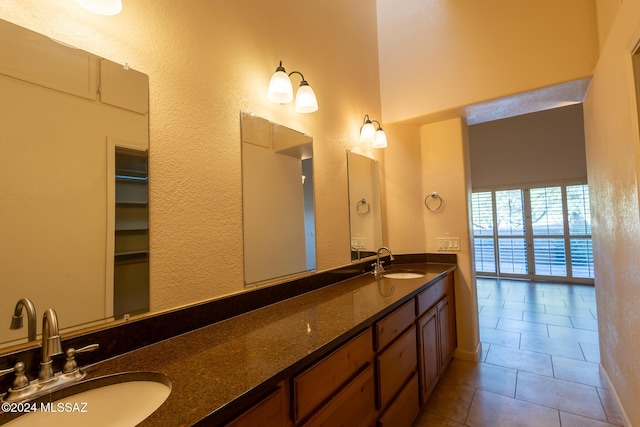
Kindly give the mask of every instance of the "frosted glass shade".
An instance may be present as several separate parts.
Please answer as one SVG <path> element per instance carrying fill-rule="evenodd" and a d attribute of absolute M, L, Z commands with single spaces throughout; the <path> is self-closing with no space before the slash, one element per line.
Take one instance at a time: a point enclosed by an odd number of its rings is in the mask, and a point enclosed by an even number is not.
<path fill-rule="evenodd" d="M 291 102 L 293 99 L 293 90 L 291 80 L 282 67 L 278 67 L 278 68 L 271 78 L 268 89 L 268 98 L 271 102 L 283 104 Z"/>
<path fill-rule="evenodd" d="M 386 148 L 387 146 L 387 138 L 385 133 L 382 129 L 378 129 L 375 133 L 375 137 L 373 141 L 371 143 L 371 147 L 374 148 Z"/>
<path fill-rule="evenodd" d="M 366 142 L 373 143 L 373 142 L 375 138 L 376 130 L 374 125 L 369 121 L 368 121 L 362 126 L 360 134 L 360 141 L 362 142 Z"/>
<path fill-rule="evenodd" d="M 97 14 L 110 16 L 118 14 L 122 9 L 122 0 L 75 0 L 76 3 L 87 10 Z"/>
<path fill-rule="evenodd" d="M 296 95 L 295 107 L 295 111 L 299 113 L 309 113 L 314 112 L 318 110 L 318 106 L 317 99 L 313 90 L 305 81 L 303 85 L 303 82 L 298 89 Z"/>

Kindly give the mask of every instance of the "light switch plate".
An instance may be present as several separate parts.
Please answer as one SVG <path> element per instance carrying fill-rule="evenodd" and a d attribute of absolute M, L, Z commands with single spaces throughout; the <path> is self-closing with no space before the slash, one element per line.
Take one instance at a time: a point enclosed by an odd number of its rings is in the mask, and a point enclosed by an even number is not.
<path fill-rule="evenodd" d="M 461 247 L 460 238 L 458 237 L 449 237 L 445 238 L 437 238 L 438 246 L 438 251 L 460 251 Z"/>

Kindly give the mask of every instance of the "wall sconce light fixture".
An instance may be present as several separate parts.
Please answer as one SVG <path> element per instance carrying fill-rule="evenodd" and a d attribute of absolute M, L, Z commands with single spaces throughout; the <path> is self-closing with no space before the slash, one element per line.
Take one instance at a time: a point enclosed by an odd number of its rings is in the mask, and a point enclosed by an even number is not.
<path fill-rule="evenodd" d="M 97 14 L 109 16 L 115 15 L 119 13 L 122 9 L 122 0 L 75 0 L 76 3 L 85 9 Z"/>
<path fill-rule="evenodd" d="M 387 141 L 387 137 L 380 124 L 377 120 L 371 120 L 367 113 L 363 120 L 363 124 L 360 131 L 360 141 L 363 142 L 370 143 L 372 148 L 385 148 L 388 146 Z M 376 123 L 378 127 L 375 127 L 374 123 Z"/>
<path fill-rule="evenodd" d="M 268 89 L 268 99 L 273 102 L 283 104 L 293 101 L 293 92 L 292 83 L 290 77 L 293 74 L 299 74 L 302 80 L 296 93 L 295 106 L 295 111 L 301 113 L 310 113 L 318 110 L 318 105 L 315 93 L 304 78 L 303 74 L 297 71 L 292 71 L 288 75 L 281 61 L 270 81 Z"/>

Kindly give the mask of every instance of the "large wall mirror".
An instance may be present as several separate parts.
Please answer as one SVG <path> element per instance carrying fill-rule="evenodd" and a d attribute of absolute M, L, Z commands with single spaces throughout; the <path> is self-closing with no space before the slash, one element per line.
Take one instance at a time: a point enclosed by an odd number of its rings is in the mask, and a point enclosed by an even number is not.
<path fill-rule="evenodd" d="M 44 36 L 0 20 L 0 339 L 0 346 L 16 345 L 27 341 L 27 312 L 24 313 L 24 328 L 9 329 L 16 303 L 25 297 L 32 301 L 39 316 L 49 307 L 56 309 L 62 332 L 106 322 L 119 317 L 148 310 L 148 208 L 146 162 L 148 146 L 148 76 L 85 51 L 60 44 Z M 136 285 L 147 279 L 141 287 L 118 286 L 132 277 Z"/>
<path fill-rule="evenodd" d="M 242 112 L 241 116 L 244 262 L 245 284 L 250 285 L 266 283 L 313 271 L 316 267 L 315 223 L 312 137 L 249 113 Z"/>
<path fill-rule="evenodd" d="M 351 257 L 352 261 L 376 255 L 376 251 L 383 246 L 379 175 L 379 167 L 378 162 L 368 157 L 351 152 L 347 152 L 348 179 L 349 193 L 349 210 L 351 245 Z"/>

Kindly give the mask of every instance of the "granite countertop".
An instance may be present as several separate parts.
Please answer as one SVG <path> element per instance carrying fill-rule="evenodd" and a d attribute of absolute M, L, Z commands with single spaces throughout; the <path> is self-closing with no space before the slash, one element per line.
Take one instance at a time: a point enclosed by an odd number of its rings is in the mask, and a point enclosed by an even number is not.
<path fill-rule="evenodd" d="M 163 405 L 144 421 L 139 426 L 190 426 L 202 421 L 208 425 L 219 425 L 257 398 L 271 391 L 278 382 L 332 350 L 388 313 L 442 276 L 456 268 L 454 264 L 423 263 L 394 265 L 391 269 L 411 269 L 426 272 L 426 276 L 415 279 L 377 279 L 371 274 L 365 274 L 175 337 L 85 368 L 89 379 L 124 372 L 140 371 L 161 373 L 171 380 L 173 390 Z"/>

